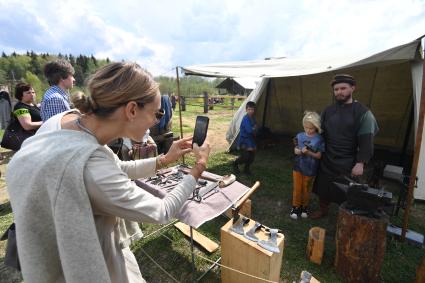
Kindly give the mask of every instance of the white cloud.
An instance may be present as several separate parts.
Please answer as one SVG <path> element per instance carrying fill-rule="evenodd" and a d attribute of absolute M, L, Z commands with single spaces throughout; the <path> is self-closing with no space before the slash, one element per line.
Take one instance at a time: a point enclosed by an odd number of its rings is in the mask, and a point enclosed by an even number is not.
<path fill-rule="evenodd" d="M 21 0 L 0 0 L 0 8 L 7 17 L 0 18 L 0 48 L 8 52 L 12 50 L 33 50 L 38 52 L 83 54 L 109 58 L 113 60 L 126 60 L 137 61 L 156 75 L 167 72 L 176 65 L 184 66 L 198 64 L 240 60 L 251 60 L 274 56 L 281 57 L 343 56 L 347 54 L 371 54 L 412 40 L 424 33 L 425 19 L 425 0 L 382 0 L 368 1 L 362 0 L 318 1 L 306 0 L 302 1 L 272 0 L 266 2 L 243 0 L 226 1 L 222 0 L 198 1 L 189 0 L 175 1 L 167 0 L 156 3 L 148 0 L 124 0 L 119 3 L 110 1 L 66 0 L 51 1 Z"/>

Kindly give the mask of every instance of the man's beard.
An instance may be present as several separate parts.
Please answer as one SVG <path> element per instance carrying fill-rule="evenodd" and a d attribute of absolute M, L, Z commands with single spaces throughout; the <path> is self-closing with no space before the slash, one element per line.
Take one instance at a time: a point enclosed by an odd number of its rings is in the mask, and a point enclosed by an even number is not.
<path fill-rule="evenodd" d="M 347 96 L 335 96 L 335 99 L 338 104 L 344 104 L 350 100 L 352 98 L 352 94 L 351 94 Z"/>

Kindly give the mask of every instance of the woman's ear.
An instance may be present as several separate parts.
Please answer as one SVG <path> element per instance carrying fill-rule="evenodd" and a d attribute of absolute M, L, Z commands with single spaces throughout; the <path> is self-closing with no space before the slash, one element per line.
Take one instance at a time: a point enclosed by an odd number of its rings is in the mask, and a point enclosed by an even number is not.
<path fill-rule="evenodd" d="M 136 102 L 132 101 L 131 101 L 127 103 L 125 107 L 125 114 L 127 118 L 127 119 L 131 121 L 135 119 L 138 110 L 139 110 Z"/>

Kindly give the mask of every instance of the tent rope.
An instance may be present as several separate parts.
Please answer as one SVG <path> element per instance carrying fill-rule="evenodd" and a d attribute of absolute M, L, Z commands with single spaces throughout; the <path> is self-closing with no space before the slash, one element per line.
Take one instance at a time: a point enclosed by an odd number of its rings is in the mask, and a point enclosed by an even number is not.
<path fill-rule="evenodd" d="M 161 270 L 175 282 L 179 283 L 181 281 L 179 281 L 175 278 L 162 267 L 148 254 L 147 253 L 143 248 L 140 248 L 140 249 L 147 258 L 149 259 Z"/>

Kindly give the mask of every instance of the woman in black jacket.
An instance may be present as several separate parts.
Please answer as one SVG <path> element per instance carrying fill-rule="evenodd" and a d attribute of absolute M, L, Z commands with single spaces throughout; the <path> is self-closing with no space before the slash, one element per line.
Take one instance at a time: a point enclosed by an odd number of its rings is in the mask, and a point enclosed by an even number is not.
<path fill-rule="evenodd" d="M 17 83 L 15 90 L 15 97 L 19 102 L 14 106 L 13 111 L 13 115 L 16 119 L 15 120 L 16 126 L 22 128 L 26 131 L 33 132 L 34 135 L 36 131 L 41 125 L 42 121 L 40 113 L 40 109 L 34 104 L 35 100 L 35 92 L 31 85 L 26 83 Z"/>

